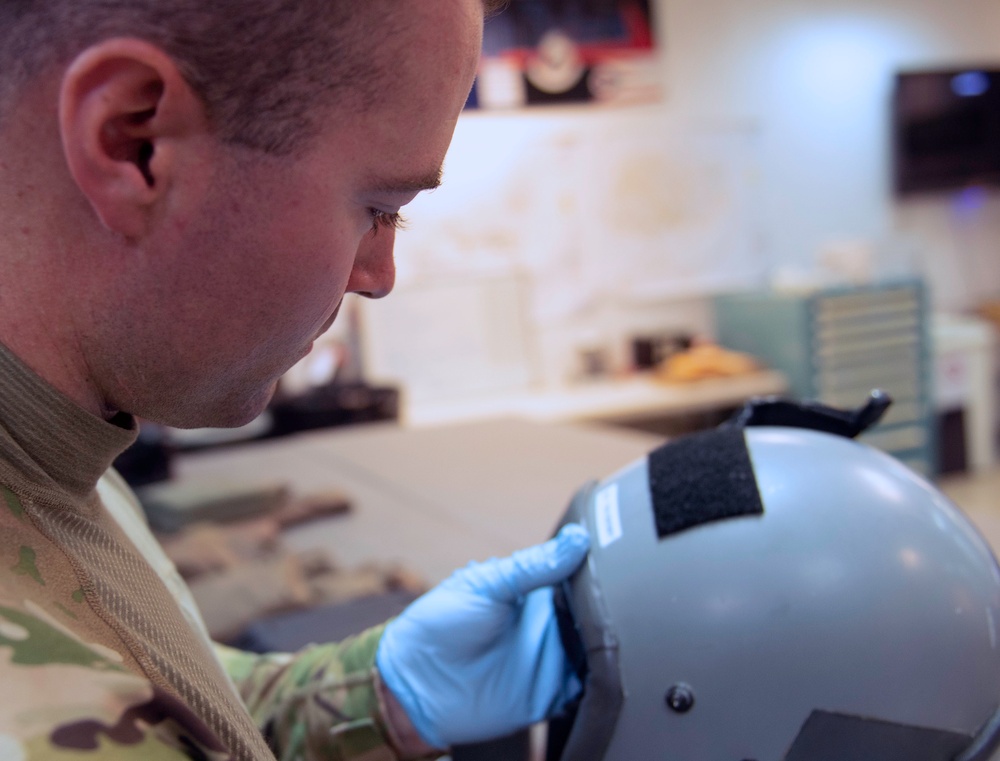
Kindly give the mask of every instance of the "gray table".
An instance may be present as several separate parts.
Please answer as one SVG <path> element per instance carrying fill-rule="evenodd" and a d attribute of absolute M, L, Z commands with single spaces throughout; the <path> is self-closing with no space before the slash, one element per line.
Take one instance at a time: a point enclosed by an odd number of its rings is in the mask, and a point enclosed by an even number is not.
<path fill-rule="evenodd" d="M 334 429 L 235 447 L 184 454 L 177 459 L 175 471 L 178 479 L 226 480 L 247 483 L 287 482 L 299 494 L 339 488 L 352 498 L 355 509 L 351 514 L 312 522 L 289 531 L 286 538 L 293 550 L 323 548 L 347 566 L 370 562 L 400 562 L 433 584 L 467 562 L 505 554 L 547 538 L 576 490 L 590 480 L 607 476 L 662 443 L 659 436 L 593 424 L 551 424 L 512 419 L 412 429 L 386 423 Z"/>

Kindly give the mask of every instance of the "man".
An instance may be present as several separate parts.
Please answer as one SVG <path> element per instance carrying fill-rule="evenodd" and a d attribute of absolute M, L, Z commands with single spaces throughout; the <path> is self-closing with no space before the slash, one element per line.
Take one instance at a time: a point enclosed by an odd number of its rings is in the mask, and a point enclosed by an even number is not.
<path fill-rule="evenodd" d="M 504 734 L 557 711 L 573 688 L 553 620 L 549 585 L 571 574 L 587 551 L 586 533 L 571 529 L 552 542 L 458 572 L 386 627 L 294 655 L 255 656 L 212 646 L 186 591 L 138 518 L 134 501 L 108 465 L 136 436 L 135 416 L 174 426 L 238 425 L 255 417 L 267 404 L 277 380 L 333 320 L 345 291 L 380 298 L 393 287 L 392 239 L 400 208 L 440 179 L 442 161 L 477 65 L 484 10 L 481 0 L 299 0 L 11 0 L 0 5 L 0 587 L 0 759 L 260 759 L 271 758 L 382 759 L 435 757 L 450 745 Z"/>

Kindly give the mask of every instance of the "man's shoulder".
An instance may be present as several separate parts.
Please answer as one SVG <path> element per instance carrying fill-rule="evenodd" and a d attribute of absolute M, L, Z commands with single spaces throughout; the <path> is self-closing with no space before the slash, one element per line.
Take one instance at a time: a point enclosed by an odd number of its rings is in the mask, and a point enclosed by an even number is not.
<path fill-rule="evenodd" d="M 99 644 L 89 642 L 29 600 L 16 601 L 5 597 L 0 589 L 0 681 L 4 695 L 0 703 L 0 759 L 75 759 L 82 750 L 96 758 L 167 760 L 195 758 L 226 758 L 217 741 L 184 704 L 125 667 L 119 654 Z"/>
<path fill-rule="evenodd" d="M 0 688 L 0 759 L 68 761 L 86 750 L 88 758 L 154 761 L 194 758 L 228 759 L 216 737 L 188 707 L 141 675 L 118 636 L 92 608 L 67 557 L 32 525 L 16 492 L 0 484 Z"/>
<path fill-rule="evenodd" d="M 71 559 L 64 549 L 40 531 L 28 517 L 25 504 L 17 493 L 0 481 L 0 605 L 9 610 L 11 615 L 27 616 L 50 622 L 53 627 L 63 627 L 65 631 L 84 632 L 83 638 L 103 643 L 107 648 L 121 649 L 120 639 L 95 612 L 89 603 Z"/>

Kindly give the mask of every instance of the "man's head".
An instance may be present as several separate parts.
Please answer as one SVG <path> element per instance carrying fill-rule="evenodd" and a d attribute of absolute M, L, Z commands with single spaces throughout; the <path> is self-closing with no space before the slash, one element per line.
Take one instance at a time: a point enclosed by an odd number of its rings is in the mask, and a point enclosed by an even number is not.
<path fill-rule="evenodd" d="M 420 3 L 340 0 L 252 0 L 208 4 L 191 0 L 50 0 L 6 3 L 0 10 L 0 174 L 0 272 L 8 289 L 0 294 L 0 338 L 60 389 L 99 412 L 124 411 L 175 425 L 221 425 L 242 423 L 262 410 L 276 381 L 332 319 L 346 290 L 379 297 L 392 287 L 392 217 L 422 189 L 436 185 L 444 155 L 476 68 L 484 7 L 481 0 L 426 0 Z"/>
<path fill-rule="evenodd" d="M 405 7 L 396 0 L 299 0 L 293 3 L 283 0 L 14 0 L 0 4 L 0 120 L 12 99 L 45 68 L 64 64 L 99 40 L 115 37 L 137 37 L 156 45 L 173 58 L 188 81 L 203 100 L 220 138 L 277 154 L 291 151 L 314 131 L 317 110 L 334 99 L 343 107 L 367 108 L 382 101 L 380 86 L 398 65 L 381 43 L 409 22 Z M 505 0 L 484 0 L 487 16 L 502 7 Z"/>

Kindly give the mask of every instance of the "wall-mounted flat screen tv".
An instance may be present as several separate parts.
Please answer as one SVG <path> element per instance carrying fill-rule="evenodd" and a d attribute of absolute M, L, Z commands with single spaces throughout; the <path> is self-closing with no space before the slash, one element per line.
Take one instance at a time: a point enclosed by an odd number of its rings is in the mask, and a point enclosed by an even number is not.
<path fill-rule="evenodd" d="M 973 185 L 1000 185 L 1000 68 L 945 69 L 897 72 L 892 101 L 892 130 L 894 187 L 898 195 L 955 189 Z"/>

